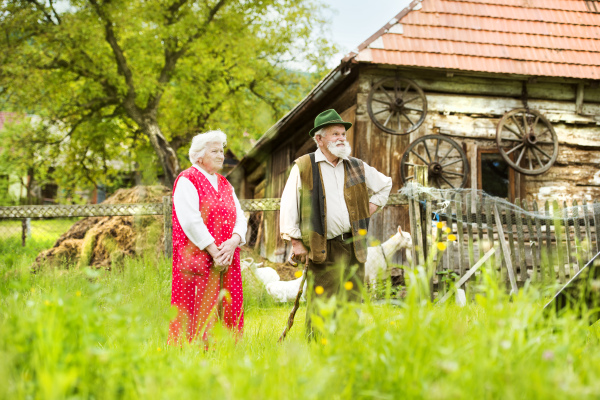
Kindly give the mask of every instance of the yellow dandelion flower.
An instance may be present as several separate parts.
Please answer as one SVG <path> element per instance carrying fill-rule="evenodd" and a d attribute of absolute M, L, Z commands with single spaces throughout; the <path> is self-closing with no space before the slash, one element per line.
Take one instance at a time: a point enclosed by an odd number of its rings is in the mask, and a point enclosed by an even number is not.
<path fill-rule="evenodd" d="M 344 284 L 344 288 L 348 291 L 352 289 L 353 287 L 353 282 L 349 281 L 348 281 Z"/>
<path fill-rule="evenodd" d="M 456 241 L 457 237 L 455 236 L 457 235 L 451 234 L 448 235 L 448 240 L 451 241 Z"/>
<path fill-rule="evenodd" d="M 327 345 L 328 344 L 328 340 L 326 338 L 322 338 L 321 340 L 321 344 L 323 345 Z"/>
<path fill-rule="evenodd" d="M 395 325 L 395 321 L 390 321 L 390 325 Z"/>
<path fill-rule="evenodd" d="M 367 234 L 367 230 L 365 229 L 359 229 L 358 233 L 360 234 L 358 235 L 365 236 Z"/>
<path fill-rule="evenodd" d="M 157 352 L 161 352 L 161 348 L 159 346 L 157 349 Z"/>
<path fill-rule="evenodd" d="M 81 295 L 81 291 L 77 291 L 76 294 L 77 297 L 80 297 Z"/>
<path fill-rule="evenodd" d="M 451 232 L 451 228 L 450 227 L 446 227 L 445 231 L 446 233 L 450 233 Z"/>
<path fill-rule="evenodd" d="M 35 288 L 32 288 L 30 289 L 31 293 L 35 293 Z"/>
<path fill-rule="evenodd" d="M 443 224 L 442 222 L 438 222 L 436 225 L 437 228 L 439 229 L 443 229 Z"/>
<path fill-rule="evenodd" d="M 442 242 L 438 242 L 437 245 L 438 250 L 443 251 L 446 249 L 446 244 Z"/>
<path fill-rule="evenodd" d="M 46 300 L 45 300 L 44 304 L 47 306 L 49 306 L 51 304 L 50 301 Z"/>
<path fill-rule="evenodd" d="M 302 271 L 296 271 L 294 275 L 295 275 L 296 278 L 300 278 L 302 275 L 303 274 Z"/>
<path fill-rule="evenodd" d="M 315 293 L 318 295 L 320 295 L 324 293 L 324 288 L 322 286 L 319 286 L 315 287 Z"/>

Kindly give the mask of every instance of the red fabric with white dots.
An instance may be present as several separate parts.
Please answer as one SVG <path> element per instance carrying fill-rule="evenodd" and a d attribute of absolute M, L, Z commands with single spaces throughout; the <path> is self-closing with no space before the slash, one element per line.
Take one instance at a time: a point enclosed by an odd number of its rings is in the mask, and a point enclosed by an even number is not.
<path fill-rule="evenodd" d="M 207 251 L 201 250 L 189 240 L 182 229 L 174 207 L 173 206 L 172 217 L 173 262 L 172 297 L 171 304 L 177 307 L 179 315 L 170 323 L 169 336 L 169 343 L 178 343 L 184 329 L 188 341 L 192 341 L 199 333 L 205 341 L 217 318 L 217 303 L 219 292 L 219 274 L 211 268 L 213 260 Z M 204 175 L 193 166 L 179 174 L 174 186 L 174 191 L 180 177 L 186 177 L 196 188 L 200 199 L 199 208 L 206 227 L 215 240 L 217 246 L 231 238 L 236 220 L 236 209 L 233 194 L 233 186 L 222 176 L 218 174 L 218 193 Z M 232 263 L 224 274 L 223 287 L 231 294 L 223 299 L 223 324 L 241 334 L 243 329 L 243 295 L 240 265 L 240 251 L 238 247 L 235 251 Z"/>

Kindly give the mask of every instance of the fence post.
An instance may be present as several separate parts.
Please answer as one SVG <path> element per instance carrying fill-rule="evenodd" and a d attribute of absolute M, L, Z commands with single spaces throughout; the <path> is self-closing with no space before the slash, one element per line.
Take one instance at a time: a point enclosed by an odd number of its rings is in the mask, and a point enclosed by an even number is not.
<path fill-rule="evenodd" d="M 164 251 L 166 257 L 171 259 L 172 255 L 172 203 L 171 196 L 163 196 L 163 205 L 164 227 L 164 242 L 165 246 Z"/>
<path fill-rule="evenodd" d="M 26 241 L 28 237 L 31 237 L 31 218 L 26 218 L 22 220 L 22 247 L 26 247 Z"/>

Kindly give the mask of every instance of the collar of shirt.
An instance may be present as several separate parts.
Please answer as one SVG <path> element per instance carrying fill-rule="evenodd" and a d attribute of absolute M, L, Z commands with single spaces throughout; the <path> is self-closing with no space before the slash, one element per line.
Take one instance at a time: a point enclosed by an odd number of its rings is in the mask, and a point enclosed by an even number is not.
<path fill-rule="evenodd" d="M 216 174 L 210 174 L 197 164 L 193 164 L 193 168 L 194 167 L 205 175 L 205 176 L 213 178 L 216 177 Z"/>
<path fill-rule="evenodd" d="M 320 162 L 324 161 L 328 163 L 330 165 L 335 168 L 338 164 L 339 165 L 343 163 L 337 162 L 339 163 L 335 166 L 329 161 L 323 153 L 320 148 L 316 148 L 318 149 L 315 152 L 315 162 Z M 343 160 L 348 160 L 348 157 L 344 157 Z"/>

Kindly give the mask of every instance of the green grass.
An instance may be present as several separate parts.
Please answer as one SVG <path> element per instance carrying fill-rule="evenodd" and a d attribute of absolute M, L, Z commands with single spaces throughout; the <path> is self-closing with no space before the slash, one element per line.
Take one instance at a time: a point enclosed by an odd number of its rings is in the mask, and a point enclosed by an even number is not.
<path fill-rule="evenodd" d="M 479 284 L 479 293 L 464 309 L 451 304 L 438 306 L 422 300 L 416 284 L 409 285 L 405 302 L 399 307 L 363 304 L 359 318 L 355 305 L 342 303 L 336 317 L 317 322 L 322 336 L 315 342 L 308 343 L 304 337 L 304 308 L 299 309 L 294 327 L 285 343 L 278 345 L 277 340 L 285 324 L 290 306 L 280 306 L 246 294 L 246 320 L 244 336 L 237 344 L 222 328 L 214 332 L 215 341 L 207 352 L 196 343 L 179 348 L 166 346 L 168 324 L 175 312 L 169 307 L 171 268 L 168 260 L 147 258 L 124 259 L 122 267 L 109 272 L 86 269 L 60 270 L 54 269 L 35 274 L 29 272 L 29 256 L 24 253 L 8 262 L 5 254 L 0 262 L 0 398 L 15 399 L 115 399 L 227 398 L 232 399 L 343 399 L 368 398 L 384 399 L 407 398 L 438 399 L 539 399 L 595 398 L 600 391 L 599 332 L 570 315 L 546 319 L 540 314 L 543 300 L 534 288 L 521 292 L 511 301 L 486 274 Z M 334 305 L 322 304 L 324 315 L 333 315 Z"/>

